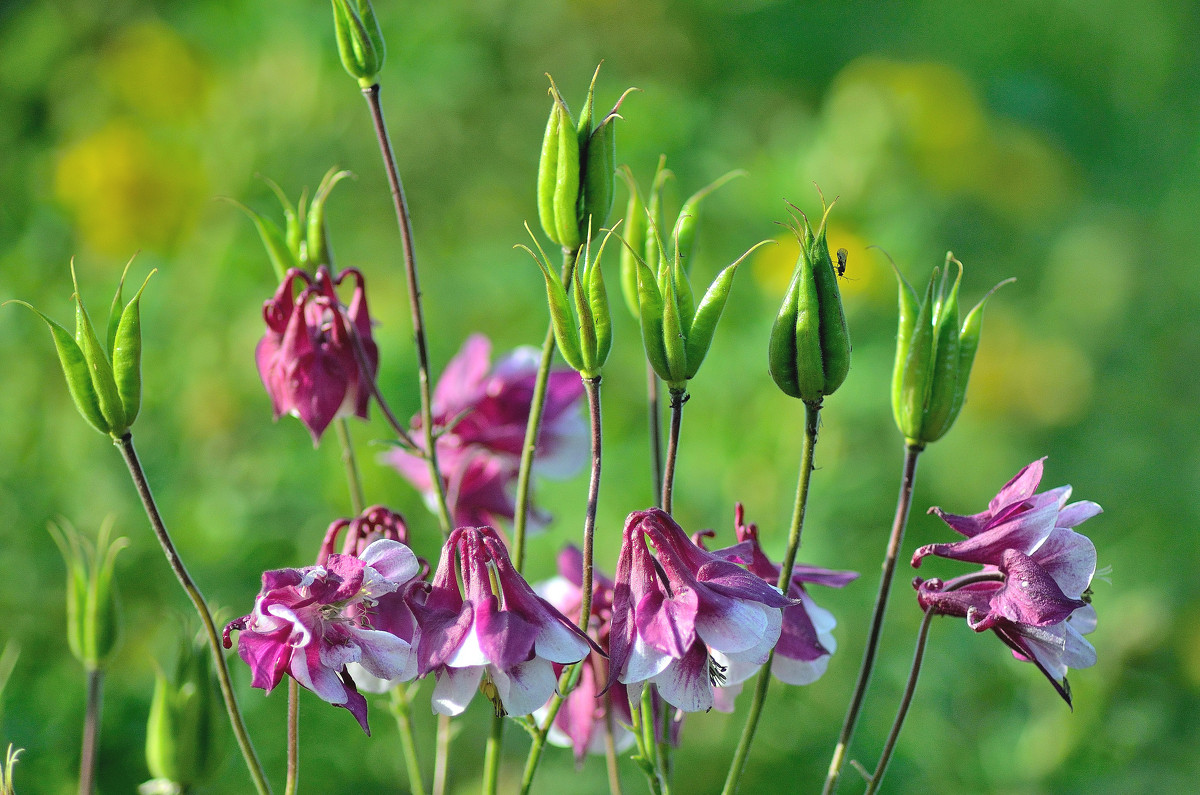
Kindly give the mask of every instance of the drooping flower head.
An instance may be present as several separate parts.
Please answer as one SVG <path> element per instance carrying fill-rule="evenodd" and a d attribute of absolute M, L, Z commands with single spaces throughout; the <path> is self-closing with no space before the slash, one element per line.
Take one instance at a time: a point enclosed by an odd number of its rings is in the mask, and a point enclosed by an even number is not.
<path fill-rule="evenodd" d="M 635 736 L 625 727 L 633 723 L 626 687 L 618 681 L 603 695 L 598 695 L 608 678 L 608 660 L 599 652 L 594 650 L 583 661 L 577 685 L 568 695 L 550 727 L 547 738 L 554 745 L 573 748 L 577 765 L 581 765 L 586 754 L 604 754 L 606 724 L 611 718 L 614 741 L 618 752 L 632 745 Z M 558 576 L 538 586 L 536 591 L 577 626 L 582 606 L 582 554 L 576 546 L 569 545 L 558 556 Z M 609 647 L 614 589 L 614 582 L 598 570 L 593 571 L 593 594 L 590 609 L 589 632 L 600 648 L 605 649 Z"/>
<path fill-rule="evenodd" d="M 792 685 L 805 685 L 814 682 L 824 674 L 832 654 L 837 647 L 832 631 L 837 623 L 831 612 L 816 605 L 803 584 L 808 583 L 840 588 L 857 578 L 859 573 L 851 571 L 838 571 L 795 563 L 787 595 L 796 602 L 782 609 L 782 626 L 771 669 L 777 679 Z M 757 524 L 744 522 L 744 508 L 739 502 L 735 508 L 735 525 L 738 544 L 725 550 L 719 550 L 713 553 L 747 566 L 748 570 L 769 583 L 778 583 L 781 567 L 767 557 L 759 542 Z"/>
<path fill-rule="evenodd" d="M 371 608 L 377 606 L 381 597 L 403 588 L 420 573 L 418 561 L 409 548 L 396 541 L 383 538 L 369 545 L 360 555 L 330 554 L 323 565 L 268 571 L 263 574 L 262 587 L 252 613 L 230 622 L 224 630 L 224 646 L 231 647 L 230 632 L 238 629 L 238 653 L 252 670 L 252 686 L 269 691 L 275 688 L 286 673 L 329 703 L 348 709 L 368 734 L 366 702 L 345 667 L 355 662 L 380 679 L 399 680 L 406 671 L 416 672 L 410 660 L 415 650 L 405 639 L 373 626 Z"/>
<path fill-rule="evenodd" d="M 308 429 L 316 444 L 334 418 L 353 415 L 366 419 L 370 393 L 369 384 L 378 367 L 378 351 L 372 337 L 363 276 L 356 269 L 345 269 L 335 278 L 323 264 L 314 277 L 299 269 L 290 269 L 273 298 L 265 302 L 263 311 L 267 329 L 256 350 L 256 359 L 261 379 L 272 401 L 275 420 L 286 413 L 297 416 Z M 349 308 L 340 303 L 336 290 L 347 278 L 354 278 L 355 287 Z M 361 345 L 361 360 L 355 344 L 355 335 Z M 303 285 L 298 295 L 293 295 L 298 282 Z M 359 365 L 364 359 L 369 372 Z"/>
<path fill-rule="evenodd" d="M 988 509 L 975 515 L 961 516 L 930 509 L 967 539 L 958 542 L 923 546 L 913 554 L 914 568 L 928 555 L 981 564 L 983 570 L 944 582 L 938 579 L 914 580 L 920 606 L 939 614 L 963 617 L 974 631 L 992 630 L 1010 648 L 1017 659 L 1033 662 L 1067 702 L 1071 703 L 1067 669 L 1089 667 L 1097 661 L 1094 647 L 1081 636 L 1094 630 L 1097 616 L 1090 602 L 1090 583 L 1096 571 L 1096 549 L 1089 539 L 1071 529 L 1101 512 L 1100 506 L 1088 500 L 1067 504 L 1072 487 L 1065 486 L 1036 494 L 1043 472 L 1044 458 L 1027 465 L 990 501 Z"/>
<path fill-rule="evenodd" d="M 433 695 L 433 711 L 450 716 L 462 713 L 481 685 L 499 714 L 527 715 L 543 704 L 557 688 L 554 664 L 574 663 L 584 658 L 592 646 L 586 635 L 544 599 L 538 596 L 513 566 L 499 534 L 491 527 L 465 527 L 454 530 L 443 547 L 441 558 L 423 604 L 413 606 L 421 629 L 418 659 L 419 674 L 435 673 L 437 680 Z"/>
<path fill-rule="evenodd" d="M 713 686 L 740 683 L 762 664 L 779 639 L 782 621 L 781 609 L 794 603 L 754 574 L 696 545 L 666 511 L 656 508 L 631 513 L 626 521 L 615 581 L 611 637 L 609 684 L 654 682 L 662 699 L 684 711 L 705 711 L 713 707 Z M 647 538 L 658 554 L 652 555 Z"/>
<path fill-rule="evenodd" d="M 484 335 L 471 335 L 446 368 L 433 394 L 433 411 L 439 464 L 443 473 L 449 506 L 457 526 L 484 526 L 515 517 L 515 501 L 513 495 L 538 366 L 538 354 L 533 348 L 519 348 L 492 366 L 490 361 L 491 343 Z M 578 375 L 569 369 L 551 370 L 534 459 L 535 472 L 548 477 L 570 477 L 582 467 L 588 456 L 588 432 L 579 407 L 584 391 Z M 433 491 L 425 459 L 397 448 L 383 458 L 431 500 Z M 420 442 L 420 417 L 414 417 L 412 437 Z M 531 518 L 544 522 L 548 518 L 531 509 Z"/>

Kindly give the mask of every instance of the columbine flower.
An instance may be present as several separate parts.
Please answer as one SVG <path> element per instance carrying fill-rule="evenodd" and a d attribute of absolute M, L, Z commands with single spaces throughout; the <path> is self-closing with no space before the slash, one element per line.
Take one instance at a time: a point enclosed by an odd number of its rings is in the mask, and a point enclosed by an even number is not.
<path fill-rule="evenodd" d="M 252 613 L 229 623 L 224 630 L 224 646 L 231 647 L 230 631 L 239 630 L 238 653 L 253 671 L 252 686 L 269 691 L 278 685 L 285 673 L 326 701 L 349 710 L 368 734 L 367 705 L 346 668 L 349 663 L 360 663 L 371 674 L 382 679 L 400 679 L 406 670 L 416 671 L 409 661 L 414 649 L 402 638 L 372 626 L 367 608 L 375 606 L 381 597 L 399 590 L 418 575 L 419 563 L 410 549 L 396 541 L 384 538 L 369 545 L 360 555 L 330 554 L 323 565 L 264 572 L 263 585 Z"/>
<path fill-rule="evenodd" d="M 545 703 L 557 686 L 554 663 L 574 663 L 584 658 L 592 646 L 586 636 L 543 598 L 539 597 L 513 567 L 498 533 L 489 527 L 455 529 L 446 541 L 439 564 L 423 604 L 413 606 L 421 627 L 418 662 L 421 676 L 433 671 L 438 679 L 433 694 L 433 711 L 448 715 L 461 714 L 481 685 L 499 714 L 526 715 Z"/>
<path fill-rule="evenodd" d="M 945 615 L 963 617 L 974 631 L 993 630 L 1018 659 L 1033 662 L 1067 702 L 1071 703 L 1067 669 L 1092 666 L 1096 660 L 1095 648 L 1081 636 L 1095 630 L 1096 614 L 1090 603 L 1090 583 L 1096 568 L 1096 552 L 1091 540 L 1071 529 L 1101 512 L 1100 506 L 1087 500 L 1067 505 L 1072 487 L 1064 486 L 1039 494 L 1035 493 L 1043 474 L 1043 458 L 1023 468 L 991 501 L 986 511 L 970 516 L 949 515 L 938 508 L 930 509 L 968 539 L 956 543 L 927 545 L 917 550 L 912 560 L 915 568 L 929 554 L 983 565 L 982 571 L 946 581 L 915 579 L 920 607 Z"/>
<path fill-rule="evenodd" d="M 598 695 L 608 678 L 608 661 L 596 650 L 583 660 L 577 686 L 568 695 L 550 727 L 547 738 L 554 745 L 574 748 L 577 765 L 582 765 L 585 754 L 605 754 L 605 725 L 611 713 L 614 743 L 619 753 L 634 744 L 634 735 L 625 727 L 633 723 L 625 685 L 617 683 L 602 696 Z M 538 593 L 578 626 L 582 604 L 582 553 L 572 545 L 564 549 L 558 557 L 558 576 L 537 587 Z M 614 581 L 594 569 L 589 629 L 600 648 L 608 648 L 611 625 Z"/>
<path fill-rule="evenodd" d="M 804 586 L 805 582 L 839 588 L 858 578 L 858 572 L 833 570 L 795 563 L 787 595 L 796 602 L 783 608 L 781 633 L 775 651 L 771 670 L 775 677 L 788 684 L 807 685 L 819 679 L 827 669 L 830 658 L 837 647 L 832 632 L 837 623 L 832 613 L 816 605 Z M 747 566 L 748 570 L 769 583 L 778 583 L 781 566 L 770 561 L 759 544 L 756 524 L 744 524 L 744 508 L 739 502 L 735 508 L 735 527 L 739 543 L 733 547 L 713 553 Z"/>
<path fill-rule="evenodd" d="M 490 362 L 491 343 L 478 333 L 469 337 L 444 371 L 432 398 L 439 464 L 446 482 L 447 499 L 457 526 L 484 526 L 515 517 L 515 503 L 513 494 L 538 365 L 538 354 L 533 348 L 519 348 L 492 366 Z M 579 407 L 584 390 L 577 374 L 569 370 L 553 370 L 550 374 L 534 460 L 535 472 L 550 477 L 570 477 L 582 467 L 588 456 L 588 432 Z M 399 449 L 384 455 L 384 461 L 395 468 L 430 500 L 433 488 L 424 458 Z M 412 438 L 421 440 L 419 418 L 414 418 Z M 532 519 L 544 522 L 549 518 L 532 511 Z"/>
<path fill-rule="evenodd" d="M 335 278 L 323 264 L 314 277 L 299 269 L 290 269 L 273 298 L 263 304 L 267 330 L 256 350 L 256 359 L 261 378 L 272 401 L 275 420 L 286 413 L 297 416 L 310 431 L 315 444 L 332 421 L 337 417 L 354 415 L 366 419 L 370 392 L 369 383 L 377 371 L 378 351 L 372 338 L 363 277 L 356 269 L 346 269 Z M 356 285 L 349 308 L 340 303 L 335 289 L 348 277 L 353 277 Z M 363 373 L 352 335 L 357 335 L 370 373 Z M 305 284 L 298 296 L 292 296 L 297 280 Z"/>
<path fill-rule="evenodd" d="M 794 603 L 752 573 L 697 546 L 667 513 L 657 508 L 631 513 L 626 521 L 615 581 L 611 637 L 609 684 L 654 682 L 662 699 L 684 711 L 705 711 L 713 707 L 713 687 L 741 682 L 763 663 L 779 638 L 782 620 L 781 609 Z M 646 543 L 647 535 L 659 555 L 653 557 Z"/>

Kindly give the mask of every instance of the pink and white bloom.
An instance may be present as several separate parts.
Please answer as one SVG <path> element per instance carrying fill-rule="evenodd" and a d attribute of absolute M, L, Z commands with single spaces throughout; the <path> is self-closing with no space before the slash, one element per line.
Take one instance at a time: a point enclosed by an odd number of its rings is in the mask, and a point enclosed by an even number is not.
<path fill-rule="evenodd" d="M 601 696 L 600 692 L 608 678 L 608 661 L 599 651 L 593 650 L 584 660 L 577 685 L 567 696 L 548 731 L 547 740 L 556 746 L 573 748 L 577 764 L 581 766 L 586 754 L 605 754 L 606 725 L 610 720 L 616 750 L 620 752 L 633 745 L 635 738 L 627 727 L 633 722 L 626 687 L 618 681 Z M 577 547 L 569 544 L 558 556 L 558 576 L 536 587 L 537 592 L 577 626 L 582 606 L 582 554 Z M 614 589 L 614 582 L 598 570 L 593 570 L 593 594 L 590 609 L 589 632 L 601 650 L 609 645 Z"/>
<path fill-rule="evenodd" d="M 269 691 L 277 687 L 285 673 L 326 701 L 349 710 L 369 735 L 366 701 L 345 668 L 355 662 L 380 679 L 401 680 L 406 671 L 417 672 L 410 660 L 416 649 L 409 642 L 372 624 L 371 611 L 382 597 L 404 588 L 419 575 L 419 562 L 410 549 L 397 541 L 383 538 L 369 545 L 360 555 L 330 554 L 323 565 L 264 572 L 262 586 L 252 613 L 230 622 L 224 630 L 224 646 L 231 647 L 230 632 L 238 629 L 238 653 L 252 670 L 252 686 Z"/>
<path fill-rule="evenodd" d="M 1102 512 L 1100 506 L 1088 500 L 1067 504 L 1072 488 L 1066 485 L 1040 494 L 1035 492 L 1042 478 L 1044 458 L 1025 466 L 990 502 L 986 511 L 970 516 L 949 515 L 938 508 L 930 509 L 967 539 L 955 543 L 926 545 L 915 552 L 912 566 L 919 567 L 923 558 L 929 555 L 982 564 L 983 570 L 945 581 L 915 579 L 920 607 L 938 614 L 962 617 L 977 633 L 990 629 L 1010 648 L 1017 659 L 1034 663 L 1069 705 L 1071 701 L 1067 669 L 1089 667 L 1097 661 L 1094 647 L 1082 636 L 1094 630 L 1097 616 L 1090 602 L 1090 584 L 1096 570 L 1096 549 L 1089 539 L 1071 529 Z"/>
<path fill-rule="evenodd" d="M 256 348 L 256 359 L 261 379 L 272 401 L 274 418 L 289 414 L 298 417 L 308 429 L 316 444 L 327 427 L 335 418 L 354 415 L 366 419 L 370 394 L 370 382 L 378 368 L 378 350 L 373 340 L 363 277 L 356 269 L 346 269 L 335 278 L 323 264 L 314 277 L 299 269 L 290 269 L 273 298 L 264 303 L 263 315 L 268 329 Z M 354 278 L 355 287 L 349 308 L 341 304 L 335 289 L 347 278 Z M 358 337 L 369 372 L 364 372 L 354 345 L 354 336 Z M 297 282 L 303 285 L 298 297 L 293 295 Z"/>
<path fill-rule="evenodd" d="M 419 674 L 435 673 L 437 680 L 433 695 L 433 711 L 448 715 L 460 715 L 482 685 L 499 714 L 527 715 L 545 703 L 557 687 L 555 664 L 575 663 L 584 658 L 592 647 L 588 637 L 545 600 L 538 596 L 512 565 L 502 540 L 492 527 L 465 527 L 454 530 L 443 547 L 442 555 L 423 604 L 412 605 L 421 629 L 418 660 Z"/>
<path fill-rule="evenodd" d="M 515 515 L 514 492 L 540 355 L 533 347 L 519 348 L 492 365 L 490 340 L 477 333 L 469 337 L 444 370 L 433 395 L 433 411 L 439 463 L 445 482 L 448 503 L 457 526 L 490 526 Z M 560 479 L 572 476 L 582 468 L 588 458 L 588 432 L 581 410 L 583 388 L 579 376 L 572 369 L 551 370 L 534 459 L 534 472 L 543 476 Z M 385 454 L 382 460 L 394 468 L 430 500 L 434 497 L 427 464 L 421 456 L 398 449 Z M 412 423 L 412 438 L 421 441 L 419 416 Z M 544 524 L 549 518 L 531 508 L 531 520 Z"/>
<path fill-rule="evenodd" d="M 714 704 L 713 688 L 742 682 L 765 661 L 781 635 L 782 609 L 794 602 L 753 574 L 694 543 L 667 512 L 654 508 L 630 514 L 626 521 L 615 581 L 610 649 L 609 684 L 653 682 L 663 700 L 686 712 L 710 710 Z M 657 550 L 657 557 L 651 554 L 647 541 Z"/>

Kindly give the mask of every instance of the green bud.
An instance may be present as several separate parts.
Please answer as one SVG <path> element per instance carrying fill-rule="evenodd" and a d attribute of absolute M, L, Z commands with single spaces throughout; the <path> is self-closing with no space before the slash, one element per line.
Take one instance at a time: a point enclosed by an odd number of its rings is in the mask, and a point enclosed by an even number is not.
<path fill-rule="evenodd" d="M 151 774 L 161 782 L 173 782 L 184 792 L 210 778 L 221 760 L 222 713 L 218 687 L 211 665 L 211 654 L 204 644 L 185 641 L 181 645 L 174 681 L 169 680 L 160 669 L 156 674 L 156 682 L 147 726 L 146 761 Z"/>
<path fill-rule="evenodd" d="M 620 173 L 628 186 L 629 197 L 624 222 L 624 240 L 628 241 L 628 247 L 622 246 L 620 258 L 620 272 L 622 292 L 630 312 L 635 319 L 639 316 L 637 278 L 637 264 L 634 252 L 645 251 L 647 232 L 647 218 L 646 209 L 631 170 L 626 166 L 622 166 Z"/>
<path fill-rule="evenodd" d="M 369 0 L 332 0 L 336 39 L 341 60 L 345 70 L 365 88 L 371 86 L 384 63 L 386 50 L 381 31 Z"/>
<path fill-rule="evenodd" d="M 306 242 L 305 251 L 308 269 L 313 270 L 322 264 L 333 268 L 332 255 L 328 245 L 325 224 L 325 204 L 334 186 L 345 178 L 351 176 L 351 172 L 332 168 L 322 178 L 317 191 L 307 209 L 306 218 Z"/>
<path fill-rule="evenodd" d="M 934 269 L 923 298 L 918 301 L 917 294 L 896 269 L 899 288 L 899 327 L 892 385 L 893 412 L 898 426 L 910 445 L 921 446 L 940 438 L 950 429 L 962 408 L 971 368 L 979 343 L 983 308 L 990 295 L 1013 279 L 998 283 L 970 312 L 959 327 L 958 293 L 962 275 L 962 264 L 948 254 L 944 270 Z"/>
<path fill-rule="evenodd" d="M 119 602 L 112 580 L 116 556 L 129 542 L 124 538 L 110 539 L 113 522 L 111 517 L 102 523 L 95 548 L 70 525 L 64 522 L 61 527 L 50 524 L 49 532 L 60 550 L 67 568 L 67 625 L 68 644 L 72 653 L 88 671 L 100 670 L 111 656 L 119 642 L 120 634 Z"/>
<path fill-rule="evenodd" d="M 782 305 L 772 328 L 768 350 L 768 366 L 773 379 L 783 392 L 811 404 L 820 404 L 824 397 L 831 394 L 845 381 L 849 368 L 851 347 L 835 271 L 830 257 L 826 235 L 826 221 L 833 204 L 825 206 L 820 226 L 815 232 L 801 211 L 792 228 L 800 244 L 800 254 Z"/>

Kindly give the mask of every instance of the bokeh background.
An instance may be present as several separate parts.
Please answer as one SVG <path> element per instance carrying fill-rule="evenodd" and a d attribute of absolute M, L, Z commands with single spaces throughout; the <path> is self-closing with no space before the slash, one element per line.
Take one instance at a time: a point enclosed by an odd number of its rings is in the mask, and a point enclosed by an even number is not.
<path fill-rule="evenodd" d="M 1196 419 L 1200 225 L 1200 15 L 1186 0 L 855 3 L 466 0 L 377 2 L 389 47 L 382 94 L 412 209 L 435 367 L 440 368 L 471 331 L 489 333 L 499 351 L 540 341 L 546 325 L 540 276 L 514 244 L 524 241 L 551 72 L 577 111 L 594 65 L 604 59 L 597 102 L 607 106 L 630 84 L 643 89 L 625 102 L 617 155 L 646 183 L 660 152 L 676 175 L 670 203 L 734 167 L 750 172 L 715 195 L 704 211 L 694 274 L 704 280 L 761 238 L 779 238 L 742 269 L 708 361 L 689 391 L 676 500 L 681 524 L 731 540 L 734 501 L 743 501 L 773 557 L 782 551 L 797 467 L 803 410 L 776 390 L 765 371 L 765 338 L 797 251 L 781 227 L 785 199 L 817 211 L 817 185 L 838 197 L 829 237 L 851 254 L 844 294 L 855 347 L 850 379 L 826 405 L 802 560 L 865 573 L 845 591 L 813 594 L 839 617 L 839 648 L 827 676 L 809 688 L 774 688 L 743 791 L 814 791 L 823 775 L 859 660 L 903 455 L 887 398 L 895 330 L 895 282 L 880 246 L 916 284 L 951 250 L 966 264 L 962 296 L 969 305 L 1000 279 L 1018 277 L 990 302 L 968 403 L 954 430 L 923 456 L 906 548 L 950 537 L 926 506 L 973 513 L 1024 463 L 1047 454 L 1047 486 L 1069 483 L 1107 510 L 1085 527 L 1112 575 L 1096 585 L 1098 665 L 1071 674 L 1076 706 L 1071 713 L 1032 666 L 1015 662 L 996 639 L 949 620 L 935 622 L 927 665 L 888 783 L 892 792 L 1171 792 L 1194 786 L 1200 737 L 1200 583 L 1194 562 L 1200 468 Z M 73 256 L 84 296 L 101 316 L 128 258 L 135 283 L 157 267 L 144 301 L 146 400 L 135 434 L 163 510 L 195 579 L 228 618 L 249 611 L 263 569 L 310 562 L 326 524 L 349 510 L 335 441 L 315 449 L 297 420 L 274 423 L 251 356 L 274 277 L 250 223 L 221 196 L 276 214 L 263 174 L 296 196 L 335 164 L 358 175 L 335 190 L 327 211 L 337 262 L 366 271 L 382 354 L 382 384 L 402 417 L 416 412 L 415 369 L 394 220 L 363 100 L 336 60 L 328 3 L 287 0 L 41 0 L 0 6 L 0 299 L 22 297 L 67 320 Z M 127 793 L 148 776 L 142 751 L 155 664 L 170 668 L 187 604 L 155 545 L 118 456 L 72 409 L 45 328 L 22 308 L 0 309 L 0 641 L 21 647 L 1 702 L 0 739 L 27 749 L 16 773 L 19 792 L 72 792 L 83 711 L 83 674 L 65 646 L 63 566 L 45 525 L 63 518 L 92 533 L 109 514 L 132 543 L 116 565 L 127 631 L 106 688 L 100 791 Z M 624 514 L 650 504 L 640 347 L 632 320 L 618 310 L 616 353 L 605 374 L 605 464 L 597 557 L 610 572 Z M 303 694 L 301 787 L 310 792 L 404 791 L 400 751 L 385 707 L 372 705 L 374 738 L 364 738 L 349 715 Z M 919 613 L 900 569 L 878 671 L 851 756 L 873 766 L 906 676 Z M 736 713 L 689 716 L 675 764 L 687 791 L 717 791 L 742 724 L 745 699 Z M 420 501 L 396 475 L 372 463 L 387 432 L 377 417 L 353 427 L 370 499 L 407 512 L 419 553 L 436 558 L 437 528 Z M 283 781 L 285 694 L 250 691 L 246 668 L 232 661 L 252 733 L 274 781 Z M 579 533 L 584 476 L 538 491 L 558 521 L 531 545 L 530 579 L 551 576 L 556 549 Z M 477 698 L 455 741 L 451 790 L 476 790 L 489 705 Z M 591 759 L 577 775 L 568 752 L 551 749 L 537 791 L 606 792 L 601 760 Z M 250 791 L 230 736 L 227 760 L 205 793 Z M 428 777 L 433 749 L 428 682 L 417 697 L 418 741 Z M 502 785 L 514 785 L 529 741 L 509 726 Z M 640 773 L 624 764 L 626 791 L 641 791 Z"/>

